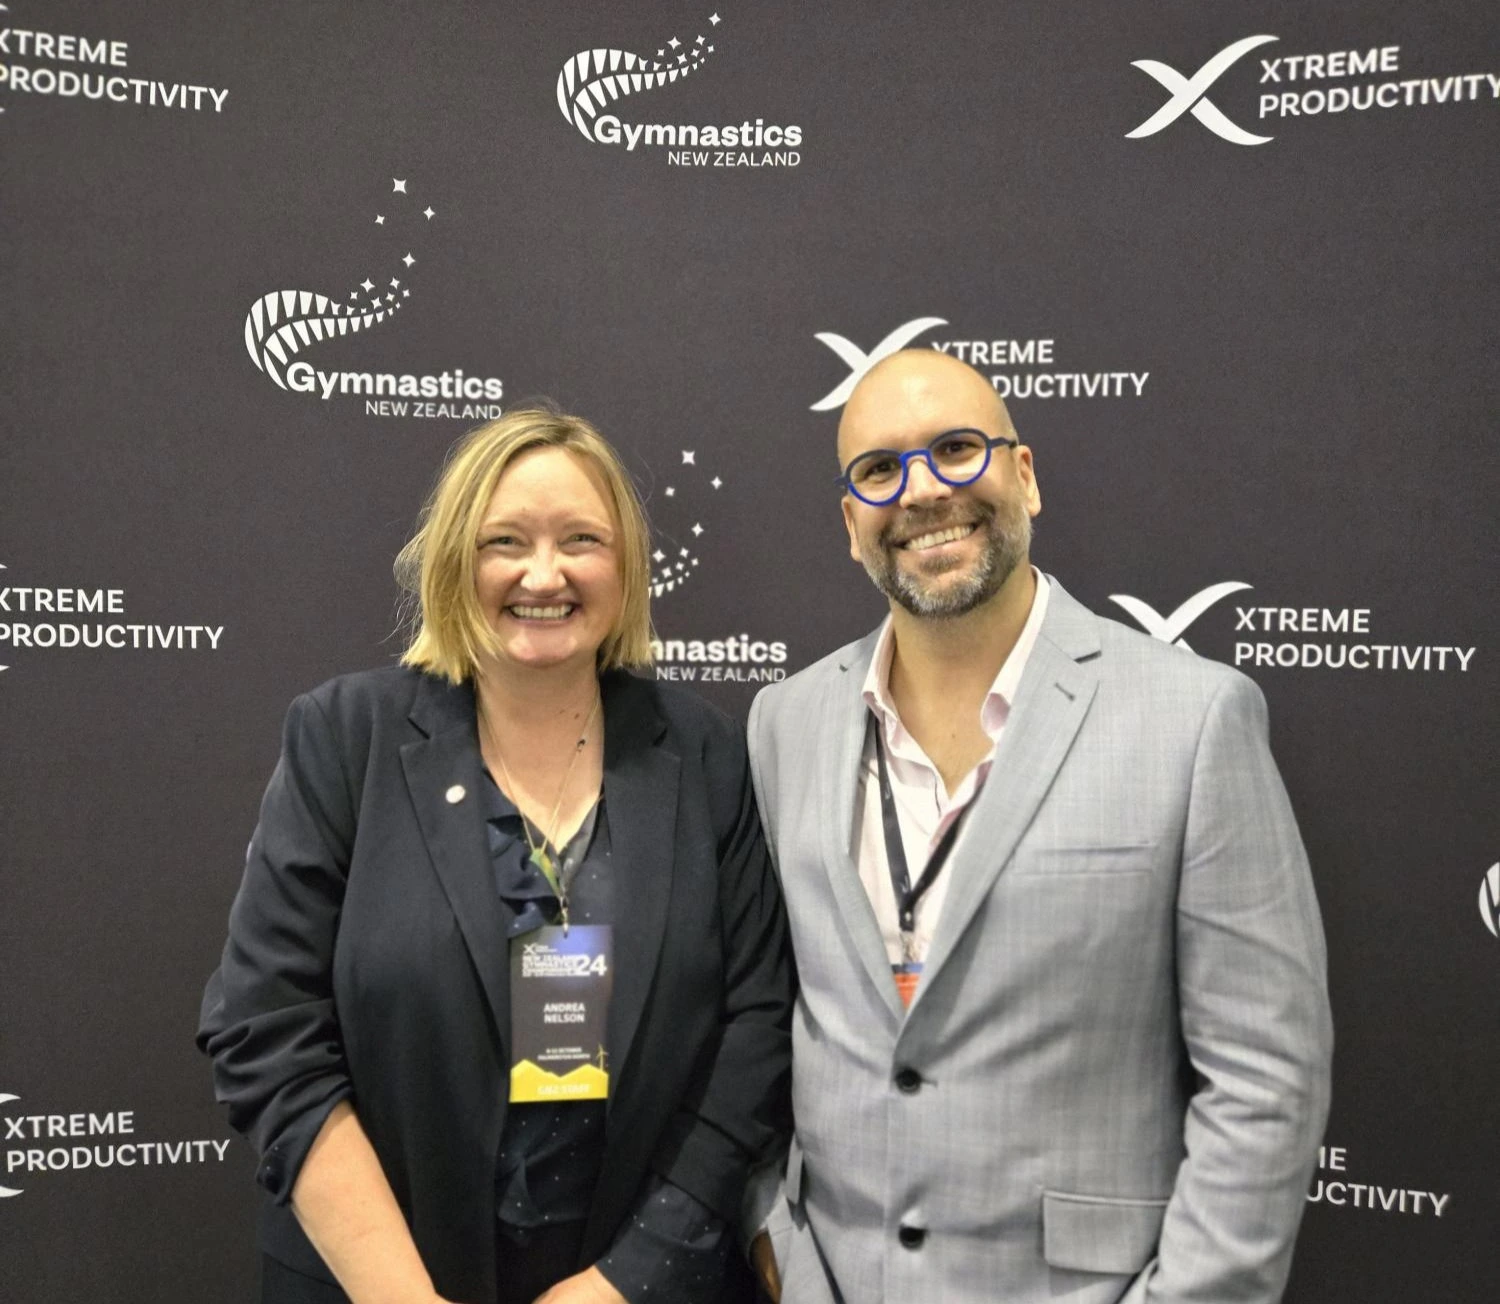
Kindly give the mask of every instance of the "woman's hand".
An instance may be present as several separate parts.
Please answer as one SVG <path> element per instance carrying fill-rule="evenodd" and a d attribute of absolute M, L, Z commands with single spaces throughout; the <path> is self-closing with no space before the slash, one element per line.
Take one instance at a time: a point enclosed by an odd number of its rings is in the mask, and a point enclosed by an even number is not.
<path fill-rule="evenodd" d="M 584 1271 L 566 1279 L 551 1288 L 536 1300 L 534 1304 L 628 1304 L 624 1296 L 617 1291 L 596 1267 L 592 1266 Z"/>

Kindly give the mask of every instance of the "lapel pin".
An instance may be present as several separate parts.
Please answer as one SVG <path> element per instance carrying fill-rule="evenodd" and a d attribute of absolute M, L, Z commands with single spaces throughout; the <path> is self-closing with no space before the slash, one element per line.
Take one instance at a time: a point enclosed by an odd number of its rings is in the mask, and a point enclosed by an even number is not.
<path fill-rule="evenodd" d="M 461 784 L 455 784 L 447 789 L 445 795 L 446 799 L 449 804 L 456 804 L 461 801 L 466 795 L 466 790 Z"/>

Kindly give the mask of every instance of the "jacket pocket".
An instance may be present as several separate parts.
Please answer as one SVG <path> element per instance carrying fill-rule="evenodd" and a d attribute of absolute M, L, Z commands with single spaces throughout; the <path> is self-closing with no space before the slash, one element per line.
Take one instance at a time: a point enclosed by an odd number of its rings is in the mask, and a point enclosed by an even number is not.
<path fill-rule="evenodd" d="M 1010 872 L 1017 875 L 1064 879 L 1086 876 L 1107 876 L 1130 877 L 1150 874 L 1162 858 L 1156 848 L 1147 844 L 1120 843 L 1116 844 L 1022 846 L 1018 850 Z"/>
<path fill-rule="evenodd" d="M 1044 1258 L 1053 1267 L 1105 1274 L 1131 1275 L 1142 1271 L 1155 1255 L 1168 1199 L 1109 1198 L 1044 1190 L 1042 1197 Z"/>

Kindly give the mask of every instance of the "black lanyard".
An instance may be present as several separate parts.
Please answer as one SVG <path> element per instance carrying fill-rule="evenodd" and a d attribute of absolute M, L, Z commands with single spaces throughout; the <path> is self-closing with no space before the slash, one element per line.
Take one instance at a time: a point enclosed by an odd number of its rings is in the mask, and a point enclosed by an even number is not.
<path fill-rule="evenodd" d="M 905 939 L 915 934 L 915 909 L 920 900 L 932 886 L 945 864 L 956 841 L 967 808 L 951 824 L 930 857 L 916 885 L 912 886 L 889 775 L 880 725 L 872 711 L 869 716 L 867 733 L 874 736 L 886 857 L 897 909 L 899 928 Z"/>

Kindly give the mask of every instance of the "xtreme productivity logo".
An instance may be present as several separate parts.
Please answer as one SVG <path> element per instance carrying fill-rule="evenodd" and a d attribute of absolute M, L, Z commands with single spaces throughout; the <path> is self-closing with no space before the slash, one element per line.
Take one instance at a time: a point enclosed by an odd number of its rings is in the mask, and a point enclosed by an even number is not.
<path fill-rule="evenodd" d="M 556 81 L 557 102 L 563 117 L 589 141 L 608 146 L 623 146 L 628 153 L 643 148 L 666 148 L 668 164 L 683 166 L 741 167 L 796 167 L 801 161 L 802 128 L 795 124 L 768 123 L 763 116 L 716 124 L 623 121 L 612 109 L 619 101 L 674 85 L 703 69 L 716 54 L 721 15 L 713 13 L 704 28 L 685 40 L 674 34 L 650 57 L 618 48 L 593 48 L 580 51 L 565 61 Z"/>
<path fill-rule="evenodd" d="M 1243 597 L 1233 604 L 1232 650 L 1231 663 L 1238 667 L 1311 669 L 1400 672 L 1467 672 L 1477 649 L 1470 646 L 1376 642 L 1371 608 L 1340 606 L 1260 606 Z M 1145 632 L 1162 641 L 1193 651 L 1183 635 L 1229 595 L 1247 593 L 1253 586 L 1242 581 L 1226 581 L 1209 586 L 1188 598 L 1165 616 L 1136 596 L 1113 594 L 1109 599 L 1133 617 Z"/>
<path fill-rule="evenodd" d="M 19 1095 L 0 1091 L 0 1199 L 18 1198 L 34 1181 L 58 1173 L 74 1173 L 112 1168 L 131 1169 L 223 1162 L 231 1141 L 227 1139 L 152 1140 L 138 1133 L 136 1111 L 120 1109 L 66 1113 L 26 1112 Z"/>
<path fill-rule="evenodd" d="M 11 25 L 9 5 L 0 2 L 0 92 L 92 101 L 107 105 L 221 114 L 230 95 L 227 88 L 135 75 L 130 41 L 69 32 L 46 31 Z M 6 113 L 6 106 L 0 103 L 0 114 Z"/>
<path fill-rule="evenodd" d="M 0 654 L 9 659 L 19 650 L 29 657 L 31 650 L 79 652 L 217 652 L 225 626 L 174 622 L 161 624 L 139 618 L 127 604 L 126 589 L 90 584 L 44 584 L 16 583 L 10 574 L 0 575 Z M 10 668 L 7 664 L 0 664 L 0 673 Z M 9 569 L 0 562 L 0 573 Z"/>
<path fill-rule="evenodd" d="M 390 191 L 363 225 L 374 234 L 367 240 L 362 279 L 343 295 L 304 290 L 277 290 L 255 299 L 244 319 L 243 339 L 252 362 L 280 389 L 329 401 L 336 395 L 364 397 L 367 416 L 487 420 L 500 416 L 503 385 L 500 378 L 468 375 L 458 368 L 431 374 L 320 370 L 298 354 L 320 344 L 361 334 L 392 320 L 411 297 L 419 259 L 414 251 L 423 248 L 437 214 L 430 202 L 418 211 L 406 178 L 392 178 Z"/>
<path fill-rule="evenodd" d="M 1281 39 L 1277 35 L 1261 34 L 1239 39 L 1215 53 L 1189 76 L 1156 59 L 1138 59 L 1131 64 L 1152 78 L 1169 94 L 1165 102 L 1125 136 L 1137 140 L 1154 136 L 1187 115 L 1223 141 L 1242 146 L 1262 146 L 1275 138 L 1246 128 L 1230 114 L 1245 118 L 1253 110 L 1256 120 L 1301 118 L 1383 109 L 1452 105 L 1478 101 L 1491 105 L 1500 100 L 1500 75 L 1489 72 L 1404 77 L 1402 46 L 1383 44 L 1310 53 L 1282 54 L 1263 49 Z M 1247 78 L 1238 71 L 1256 66 L 1255 92 L 1246 93 Z M 1207 93 L 1225 79 L 1228 89 L 1211 100 Z M 1252 62 L 1245 58 L 1257 49 L 1263 52 Z"/>
<path fill-rule="evenodd" d="M 931 347 L 987 372 L 989 380 L 1002 399 L 1141 397 L 1150 375 L 1147 371 L 1063 371 L 1054 337 L 1008 338 L 958 338 L 950 331 L 949 338 L 929 341 Z M 848 370 L 848 374 L 824 396 L 809 406 L 812 411 L 829 411 L 842 407 L 865 374 L 880 361 L 912 345 L 923 335 L 949 324 L 946 319 L 930 316 L 913 319 L 897 326 L 867 352 L 844 335 L 824 330 L 813 337 L 832 351 Z"/>

